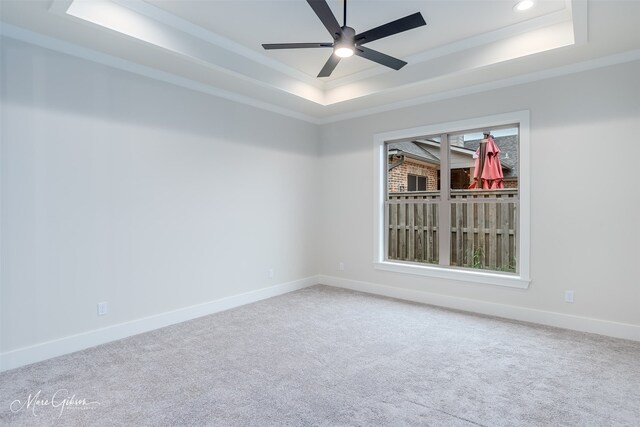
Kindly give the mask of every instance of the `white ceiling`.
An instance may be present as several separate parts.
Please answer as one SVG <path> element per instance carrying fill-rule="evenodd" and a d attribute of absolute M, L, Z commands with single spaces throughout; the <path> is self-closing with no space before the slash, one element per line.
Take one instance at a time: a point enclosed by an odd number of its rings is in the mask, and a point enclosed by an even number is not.
<path fill-rule="evenodd" d="M 147 0 L 146 2 L 199 26 L 236 42 L 259 53 L 263 53 L 312 77 L 316 76 L 331 53 L 330 49 L 287 50 L 264 52 L 260 43 L 307 42 L 331 42 L 332 38 L 306 2 L 302 0 L 261 1 L 249 0 L 240 1 L 162 0 Z M 348 3 L 348 25 L 361 32 L 420 11 L 429 25 L 373 42 L 369 46 L 374 49 L 402 58 L 482 34 L 565 9 L 568 4 L 563 0 L 550 0 L 544 1 L 527 13 L 515 13 L 512 9 L 513 3 L 508 1 L 483 0 L 469 1 L 460 0 L 436 1 L 376 1 L 352 0 Z M 350 75 L 362 70 L 377 67 L 375 63 L 359 58 L 341 62 L 329 80 Z M 343 23 L 342 0 L 327 0 L 339 23 Z M 463 15 L 459 13 L 462 8 L 467 12 Z"/>
<path fill-rule="evenodd" d="M 640 32 L 635 29 L 640 16 L 640 1 L 587 0 L 539 0 L 531 10 L 519 13 L 512 10 L 516 0 L 438 0 L 432 1 L 370 0 L 352 0 L 348 2 L 347 24 L 361 32 L 420 10 L 428 25 L 370 43 L 369 47 L 410 62 L 403 70 L 395 71 L 358 57 L 342 60 L 330 78 L 319 79 L 315 77 L 331 53 L 331 49 L 263 51 L 260 43 L 305 42 L 329 42 L 331 38 L 307 3 L 301 0 L 0 0 L 2 34 L 93 59 L 197 89 L 314 121 L 335 119 L 398 104 L 424 101 L 548 75 L 550 71 L 577 70 L 593 64 L 627 60 L 640 57 Z M 342 1 L 327 0 L 338 20 L 342 23 Z"/>

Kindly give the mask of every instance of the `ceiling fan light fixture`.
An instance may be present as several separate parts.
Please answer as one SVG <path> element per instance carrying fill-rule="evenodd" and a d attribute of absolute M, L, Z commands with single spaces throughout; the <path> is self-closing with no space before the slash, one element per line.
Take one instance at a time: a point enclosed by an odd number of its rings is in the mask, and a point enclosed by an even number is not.
<path fill-rule="evenodd" d="M 345 58 L 353 56 L 354 52 L 353 48 L 346 46 L 347 47 L 343 46 L 344 47 L 335 47 L 337 48 L 333 51 L 338 57 Z"/>

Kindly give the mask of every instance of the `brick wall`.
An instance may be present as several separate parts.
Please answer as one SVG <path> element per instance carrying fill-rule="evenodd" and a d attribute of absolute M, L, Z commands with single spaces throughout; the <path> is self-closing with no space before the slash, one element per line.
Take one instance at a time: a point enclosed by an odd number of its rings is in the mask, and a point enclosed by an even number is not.
<path fill-rule="evenodd" d="M 388 192 L 402 192 L 407 191 L 407 175 L 427 176 L 427 191 L 433 191 L 437 190 L 437 168 L 434 166 L 430 166 L 411 161 L 412 160 L 407 160 L 402 164 L 394 168 L 388 172 Z M 395 156 L 390 160 L 390 164 L 400 160 L 400 156 Z"/>
<path fill-rule="evenodd" d="M 504 181 L 503 179 L 504 188 L 518 188 L 518 180 L 516 179 L 505 179 Z"/>

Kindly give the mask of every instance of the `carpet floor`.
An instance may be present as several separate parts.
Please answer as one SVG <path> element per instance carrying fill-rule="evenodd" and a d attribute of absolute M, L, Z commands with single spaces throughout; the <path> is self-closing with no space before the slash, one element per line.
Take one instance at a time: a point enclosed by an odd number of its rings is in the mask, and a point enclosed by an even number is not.
<path fill-rule="evenodd" d="M 0 374 L 0 425 L 139 426 L 213 425 L 218 426 L 361 426 L 384 425 L 475 426 L 640 426 L 640 343 L 454 311 L 323 286 L 316 286 L 13 370 Z"/>

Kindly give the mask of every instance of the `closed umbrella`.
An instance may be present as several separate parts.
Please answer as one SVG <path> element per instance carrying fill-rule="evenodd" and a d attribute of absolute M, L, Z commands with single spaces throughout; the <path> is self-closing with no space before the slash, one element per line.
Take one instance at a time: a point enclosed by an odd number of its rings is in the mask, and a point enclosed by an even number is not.
<path fill-rule="evenodd" d="M 500 149 L 496 144 L 493 138 L 489 134 L 485 134 L 485 137 L 476 151 L 474 155 L 475 160 L 474 181 L 469 187 L 471 189 L 477 188 L 488 189 L 497 189 L 504 188 L 502 167 L 499 158 Z"/>

